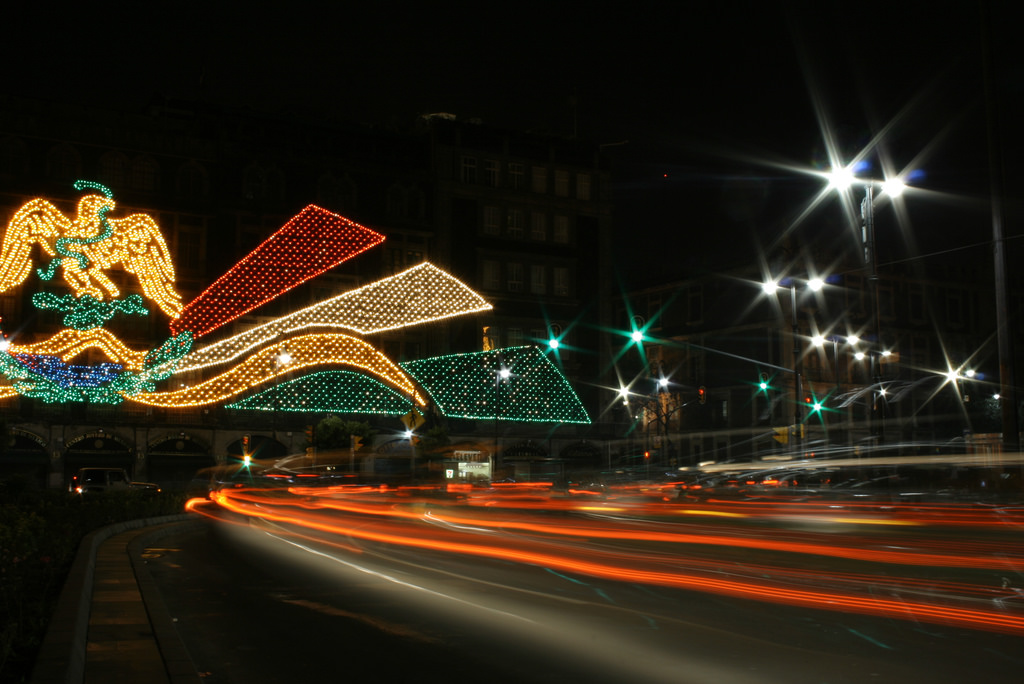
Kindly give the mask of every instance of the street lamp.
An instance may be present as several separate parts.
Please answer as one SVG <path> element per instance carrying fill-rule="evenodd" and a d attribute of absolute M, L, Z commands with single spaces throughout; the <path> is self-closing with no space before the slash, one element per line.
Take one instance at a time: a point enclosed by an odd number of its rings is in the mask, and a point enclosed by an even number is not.
<path fill-rule="evenodd" d="M 279 383 L 276 377 L 280 374 L 281 370 L 291 363 L 292 357 L 286 344 L 283 344 L 273 356 L 272 361 L 273 369 L 275 377 L 274 395 L 274 406 L 272 420 L 273 439 L 277 443 L 277 416 L 279 408 Z"/>
<path fill-rule="evenodd" d="M 802 437 L 801 433 L 802 413 L 801 409 L 803 392 L 802 383 L 802 355 L 799 342 L 799 333 L 797 313 L 796 285 L 790 280 L 789 288 L 790 294 L 793 359 L 791 371 L 794 375 L 793 428 L 791 437 L 794 453 L 799 454 L 802 446 Z M 774 280 L 762 282 L 762 291 L 768 295 L 774 295 L 780 287 L 779 282 Z"/>
<path fill-rule="evenodd" d="M 865 192 L 860 204 L 861 230 L 861 240 L 863 251 L 864 266 L 870 289 L 870 295 L 868 299 L 871 309 L 869 313 L 869 327 L 879 349 L 881 349 L 879 292 L 874 214 L 874 193 L 876 187 L 880 187 L 883 192 L 890 197 L 900 196 L 906 188 L 906 184 L 898 177 L 888 178 L 883 181 L 868 179 L 861 179 L 856 176 L 854 167 L 846 167 L 832 170 L 828 176 L 829 186 L 840 192 L 846 192 L 853 185 L 860 185 Z M 870 403 L 868 408 L 869 434 L 878 445 L 882 443 L 884 431 L 884 415 L 880 405 L 880 400 L 884 400 L 885 392 L 881 384 L 880 364 L 876 354 L 870 354 L 871 384 L 879 388 L 878 392 L 872 391 L 868 396 Z"/>

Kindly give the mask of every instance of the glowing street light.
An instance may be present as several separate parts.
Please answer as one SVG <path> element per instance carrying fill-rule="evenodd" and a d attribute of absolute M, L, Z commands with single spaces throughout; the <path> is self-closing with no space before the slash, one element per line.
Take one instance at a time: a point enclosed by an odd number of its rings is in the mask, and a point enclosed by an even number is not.
<path fill-rule="evenodd" d="M 869 320 L 876 342 L 880 345 L 880 313 L 875 231 L 874 224 L 874 193 L 876 185 L 890 197 L 900 196 L 906 188 L 904 181 L 898 177 L 888 178 L 881 182 L 870 179 L 861 179 L 856 176 L 856 167 L 849 166 L 832 170 L 828 175 L 829 187 L 845 193 L 855 183 L 864 189 L 864 196 L 860 204 L 861 222 L 861 235 L 864 259 L 864 265 L 871 290 L 870 302 L 872 309 Z M 882 414 L 875 397 L 871 395 L 871 404 L 868 412 L 870 433 L 880 444 L 883 436 Z M 881 386 L 879 366 L 874 355 L 870 355 L 872 383 Z M 878 393 L 881 398 L 885 396 L 884 388 Z"/>

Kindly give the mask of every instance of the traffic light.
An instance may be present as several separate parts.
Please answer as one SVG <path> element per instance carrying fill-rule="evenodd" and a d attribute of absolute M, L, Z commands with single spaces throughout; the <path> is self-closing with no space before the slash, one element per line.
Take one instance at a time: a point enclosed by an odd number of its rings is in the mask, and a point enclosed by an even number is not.
<path fill-rule="evenodd" d="M 306 426 L 305 431 L 305 435 L 307 440 L 311 445 L 314 441 L 314 426 L 310 424 Z"/>
<path fill-rule="evenodd" d="M 355 435 L 351 435 L 351 447 L 353 451 L 361 449 L 363 442 L 363 438 L 359 436 Z"/>
<path fill-rule="evenodd" d="M 705 386 L 700 386 L 698 389 L 698 395 L 699 403 L 703 405 L 706 403 L 707 396 L 707 392 Z"/>
<path fill-rule="evenodd" d="M 769 387 L 768 381 L 769 379 L 767 373 L 761 373 L 759 383 L 759 389 L 766 392 Z"/>
<path fill-rule="evenodd" d="M 243 455 L 248 455 L 250 448 L 250 444 L 251 442 L 249 433 L 242 436 L 242 449 Z"/>
<path fill-rule="evenodd" d="M 645 460 L 649 460 L 650 456 L 650 452 L 649 451 L 645 451 L 644 454 L 644 458 Z"/>

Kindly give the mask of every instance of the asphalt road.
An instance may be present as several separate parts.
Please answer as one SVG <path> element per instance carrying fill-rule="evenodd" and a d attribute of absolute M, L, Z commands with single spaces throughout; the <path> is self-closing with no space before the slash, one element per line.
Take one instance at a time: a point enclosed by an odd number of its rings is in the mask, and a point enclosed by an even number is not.
<path fill-rule="evenodd" d="M 1024 665 L 1024 637 L 888 618 L 795 607 L 558 572 L 534 565 L 363 542 L 323 535 L 296 537 L 277 525 L 219 524 L 167 538 L 148 554 L 151 570 L 204 681 L 255 684 L 286 681 L 337 681 L 340 677 L 393 682 L 658 682 L 957 682 L 1017 682 Z M 723 569 L 737 564 L 736 550 L 721 550 Z M 632 554 L 640 551 L 618 541 L 613 547 Z"/>

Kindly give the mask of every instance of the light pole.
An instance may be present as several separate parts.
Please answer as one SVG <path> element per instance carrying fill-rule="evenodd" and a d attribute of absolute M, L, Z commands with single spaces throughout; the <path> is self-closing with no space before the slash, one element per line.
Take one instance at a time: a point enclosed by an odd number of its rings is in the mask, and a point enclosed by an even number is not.
<path fill-rule="evenodd" d="M 803 393 L 802 382 L 802 353 L 799 341 L 799 329 L 797 313 L 797 303 L 796 286 L 791 281 L 789 285 L 790 297 L 792 350 L 793 356 L 791 371 L 794 376 L 793 428 L 789 438 L 794 455 L 799 455 L 802 449 L 802 397 Z M 772 280 L 762 283 L 762 290 L 769 295 L 774 295 L 780 287 L 777 281 Z"/>
<path fill-rule="evenodd" d="M 875 445 L 881 445 L 884 438 L 884 411 L 882 405 L 885 395 L 882 383 L 879 353 L 882 348 L 880 333 L 881 329 L 875 224 L 874 217 L 874 190 L 877 185 L 890 197 L 896 197 L 902 194 L 907 185 L 900 178 L 888 178 L 883 181 L 856 178 L 853 167 L 834 169 L 828 176 L 830 186 L 841 192 L 846 192 L 854 183 L 864 188 L 864 196 L 860 202 L 861 240 L 863 251 L 863 264 L 869 287 L 868 303 L 869 307 L 868 326 L 877 349 L 869 354 L 870 379 L 873 389 L 867 396 L 869 403 L 867 414 L 869 435 Z"/>
<path fill-rule="evenodd" d="M 833 334 L 827 336 L 818 334 L 811 339 L 813 345 L 823 349 L 826 343 L 831 343 L 832 351 L 833 385 L 833 396 L 840 397 L 842 390 L 842 379 L 843 373 L 840 365 L 839 354 L 839 345 L 840 341 L 855 348 L 861 340 L 855 335 L 842 336 Z M 846 427 L 848 441 L 852 434 L 853 426 L 853 418 L 850 414 L 849 423 Z M 864 355 L 860 352 L 856 352 L 856 359 L 863 359 Z M 844 422 L 841 417 L 838 422 L 842 425 Z"/>
<path fill-rule="evenodd" d="M 502 408 L 501 391 L 502 386 L 507 382 L 511 375 L 511 371 L 504 363 L 503 357 L 499 355 L 498 360 L 499 368 L 495 375 L 495 394 L 494 435 L 494 461 L 491 468 L 499 468 L 498 455 L 499 429 L 499 421 Z"/>
<path fill-rule="evenodd" d="M 274 355 L 272 365 L 275 377 L 274 394 L 274 405 L 272 417 L 272 429 L 274 441 L 278 442 L 277 429 L 277 417 L 279 406 L 279 384 L 277 377 L 281 370 L 291 363 L 292 358 L 286 344 L 282 344 L 278 351 Z"/>

